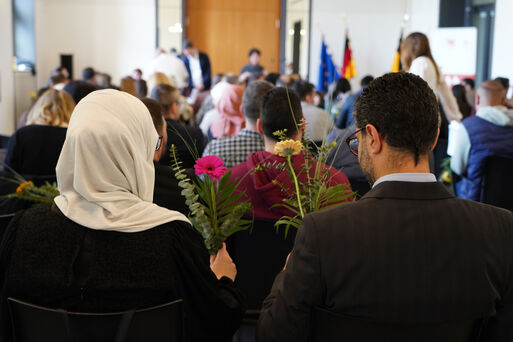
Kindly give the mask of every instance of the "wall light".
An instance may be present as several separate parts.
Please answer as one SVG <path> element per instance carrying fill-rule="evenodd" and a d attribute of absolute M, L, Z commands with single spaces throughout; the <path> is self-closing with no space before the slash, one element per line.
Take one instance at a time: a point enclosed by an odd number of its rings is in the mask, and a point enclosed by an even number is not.
<path fill-rule="evenodd" d="M 172 33 L 182 33 L 183 31 L 183 29 L 181 23 L 176 23 L 172 26 L 169 26 L 168 29 L 169 32 Z"/>

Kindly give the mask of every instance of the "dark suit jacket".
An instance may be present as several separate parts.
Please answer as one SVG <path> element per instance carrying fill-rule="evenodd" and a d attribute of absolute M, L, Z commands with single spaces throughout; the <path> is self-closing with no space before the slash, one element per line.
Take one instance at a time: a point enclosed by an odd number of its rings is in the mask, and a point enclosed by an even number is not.
<path fill-rule="evenodd" d="M 509 211 L 478 203 L 455 198 L 440 183 L 385 182 L 378 185 L 357 202 L 343 205 L 306 216 L 299 230 L 286 270 L 277 276 L 270 294 L 264 303 L 257 331 L 257 341 L 305 341 L 308 336 L 311 308 L 322 307 L 333 312 L 366 320 L 413 323 L 477 319 L 489 317 L 484 333 L 485 341 L 513 341 L 513 214 Z"/>
<path fill-rule="evenodd" d="M 211 86 L 211 70 L 210 61 L 208 55 L 202 52 L 199 52 L 199 58 L 203 81 L 204 91 L 210 90 Z M 193 89 L 192 76 L 189 61 L 187 57 L 183 54 L 182 58 L 189 75 L 189 89 Z"/>

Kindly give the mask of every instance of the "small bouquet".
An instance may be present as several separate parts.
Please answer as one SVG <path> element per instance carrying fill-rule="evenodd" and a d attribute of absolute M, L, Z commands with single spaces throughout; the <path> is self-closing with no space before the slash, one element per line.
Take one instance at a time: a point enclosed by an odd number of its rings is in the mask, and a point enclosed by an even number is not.
<path fill-rule="evenodd" d="M 285 226 L 285 237 L 291 227 L 299 228 L 303 218 L 306 214 L 339 205 L 344 202 L 350 201 L 354 197 L 355 193 L 345 184 L 338 184 L 334 185 L 330 184 L 332 175 L 329 168 L 327 168 L 326 163 L 330 151 L 336 147 L 336 141 L 328 145 L 323 142 L 321 146 L 317 148 L 316 157 L 316 161 L 308 148 L 308 141 L 305 140 L 299 141 L 291 139 L 286 136 L 286 129 L 272 133 L 280 139 L 274 149 L 274 153 L 285 158 L 285 162 L 280 164 L 266 165 L 259 165 L 258 168 L 265 168 L 272 167 L 287 171 L 290 178 L 294 191 L 280 203 L 274 205 L 273 207 L 280 206 L 284 207 L 294 214 L 293 216 L 284 215 L 275 224 L 276 227 Z M 304 156 L 304 163 L 299 170 L 292 162 L 292 156 L 300 154 L 303 150 Z M 289 194 L 291 192 L 282 184 L 278 184 L 281 188 L 283 193 Z M 300 124 L 299 129 L 304 133 L 305 123 L 304 118 Z M 304 174 L 303 180 L 298 179 Z"/>
<path fill-rule="evenodd" d="M 41 204 L 47 203 L 49 204 L 53 203 L 54 198 L 60 194 L 57 188 L 56 184 L 51 184 L 47 182 L 40 186 L 36 186 L 33 181 L 29 181 L 24 178 L 19 174 L 15 173 L 13 179 L 6 179 L 7 181 L 12 182 L 18 184 L 15 192 L 4 196 L 9 199 L 17 199 L 29 201 Z"/>
<path fill-rule="evenodd" d="M 222 248 L 223 242 L 230 236 L 239 231 L 247 229 L 251 226 L 251 220 L 241 218 L 252 208 L 249 200 L 240 201 L 245 192 L 235 193 L 242 180 L 230 180 L 231 171 L 226 172 L 226 168 L 223 161 L 219 158 L 214 156 L 208 156 L 197 159 L 194 167 L 197 180 L 191 181 L 187 176 L 177 156 L 174 144 L 171 148 L 171 155 L 173 163 L 172 168 L 178 181 L 190 212 L 189 218 L 194 228 L 200 232 L 204 239 L 206 247 L 211 255 L 216 254 L 218 250 Z"/>

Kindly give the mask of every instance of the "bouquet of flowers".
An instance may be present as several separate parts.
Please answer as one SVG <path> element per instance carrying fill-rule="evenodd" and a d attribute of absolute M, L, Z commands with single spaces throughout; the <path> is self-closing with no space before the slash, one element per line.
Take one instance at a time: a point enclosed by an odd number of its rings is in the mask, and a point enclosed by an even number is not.
<path fill-rule="evenodd" d="M 33 181 L 29 181 L 20 175 L 14 172 L 14 179 L 6 179 L 4 180 L 18 184 L 15 192 L 4 196 L 8 199 L 12 199 L 12 198 L 29 201 L 37 203 L 47 203 L 52 204 L 54 198 L 59 195 L 59 191 L 57 188 L 56 184 L 51 184 L 47 182 L 40 186 L 36 186 Z"/>
<path fill-rule="evenodd" d="M 174 144 L 171 148 L 171 155 L 173 163 L 172 168 L 178 181 L 190 212 L 189 218 L 194 228 L 202 234 L 205 244 L 211 255 L 216 254 L 218 250 L 222 248 L 223 242 L 230 236 L 239 231 L 247 229 L 251 226 L 251 220 L 241 218 L 252 208 L 249 200 L 241 201 L 244 192 L 235 193 L 242 180 L 230 180 L 231 171 L 226 172 L 226 168 L 223 161 L 219 158 L 214 156 L 208 156 L 197 159 L 194 167 L 197 180 L 193 181 L 188 178 L 177 156 Z"/>
<path fill-rule="evenodd" d="M 293 189 L 292 194 L 284 198 L 282 202 L 274 205 L 284 207 L 294 214 L 293 216 L 287 215 L 281 217 L 275 224 L 276 227 L 285 226 L 285 237 L 291 227 L 299 228 L 302 220 L 306 214 L 339 205 L 344 202 L 351 201 L 354 197 L 355 193 L 345 184 L 338 184 L 334 185 L 330 184 L 332 175 L 330 169 L 326 167 L 326 162 L 330 151 L 337 146 L 336 141 L 328 145 L 324 142 L 317 150 L 315 159 L 308 147 L 308 141 L 304 139 L 300 141 L 291 139 L 286 136 L 286 129 L 272 133 L 280 139 L 274 149 L 274 153 L 286 159 L 283 163 L 268 165 L 261 165 L 258 167 L 267 168 L 272 167 L 287 171 L 292 183 Z M 300 154 L 302 151 L 304 154 L 304 163 L 299 170 L 292 162 L 292 156 Z M 305 123 L 304 118 L 298 127 L 300 131 L 304 133 Z M 289 194 L 290 190 L 286 188 L 283 184 L 278 184 L 282 189 L 283 193 Z M 298 179 L 304 174 L 302 182 Z"/>

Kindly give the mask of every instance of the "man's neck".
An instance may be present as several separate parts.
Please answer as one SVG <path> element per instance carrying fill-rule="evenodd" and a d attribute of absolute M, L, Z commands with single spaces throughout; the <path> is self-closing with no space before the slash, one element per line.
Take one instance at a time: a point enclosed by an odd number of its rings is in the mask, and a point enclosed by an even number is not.
<path fill-rule="evenodd" d="M 256 121 L 248 120 L 250 119 L 246 118 L 246 124 L 245 129 L 248 130 L 258 132 L 258 130 L 257 126 Z"/>
<path fill-rule="evenodd" d="M 426 157 L 420 157 L 418 162 L 416 165 L 413 158 L 405 158 L 401 160 L 394 162 L 387 163 L 384 167 L 376 167 L 374 171 L 374 180 L 377 180 L 382 177 L 390 174 L 405 173 L 430 173 L 429 161 L 429 157 L 425 156 Z"/>

